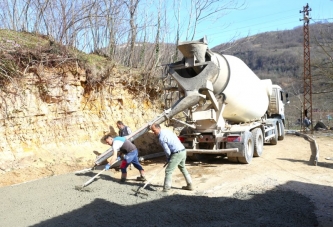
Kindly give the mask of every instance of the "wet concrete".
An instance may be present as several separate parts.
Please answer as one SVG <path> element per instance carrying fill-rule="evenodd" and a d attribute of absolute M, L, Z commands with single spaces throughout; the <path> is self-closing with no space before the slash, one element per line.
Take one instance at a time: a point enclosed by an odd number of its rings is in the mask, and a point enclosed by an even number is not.
<path fill-rule="evenodd" d="M 315 208 L 308 198 L 291 190 L 276 189 L 267 191 L 244 187 L 228 197 L 209 197 L 198 191 L 191 192 L 186 194 L 177 194 L 182 191 L 175 187 L 172 193 L 166 194 L 161 191 L 161 185 L 148 185 L 145 191 L 149 196 L 136 195 L 135 191 L 145 183 L 130 180 L 121 184 L 118 177 L 114 177 L 110 172 L 101 175 L 94 182 L 87 186 L 87 191 L 76 190 L 74 186 L 80 186 L 100 171 L 95 171 L 82 174 L 71 173 L 16 185 L 0 188 L 0 193 L 2 204 L 0 210 L 0 226 L 10 227 L 41 226 L 49 227 L 54 226 L 165 226 L 279 226 L 314 226 L 318 225 L 314 212 Z"/>

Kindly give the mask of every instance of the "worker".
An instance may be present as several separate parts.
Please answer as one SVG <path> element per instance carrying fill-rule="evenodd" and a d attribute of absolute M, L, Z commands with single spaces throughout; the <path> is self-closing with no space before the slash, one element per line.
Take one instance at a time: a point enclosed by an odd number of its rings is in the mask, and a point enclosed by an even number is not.
<path fill-rule="evenodd" d="M 311 122 L 312 121 L 305 116 L 304 121 L 303 121 L 306 128 L 307 130 L 309 126 L 310 126 Z"/>
<path fill-rule="evenodd" d="M 119 130 L 118 135 L 122 137 L 124 137 L 130 135 L 132 132 L 130 128 L 128 126 L 124 125 L 125 124 L 121 121 L 117 121 L 117 126 Z M 130 164 L 129 167 L 130 170 L 132 170 L 132 164 Z M 132 143 L 134 144 L 133 140 Z"/>
<path fill-rule="evenodd" d="M 113 148 L 113 153 L 110 160 L 108 164 L 106 164 L 105 169 L 106 170 L 110 169 L 111 165 L 116 161 L 118 156 L 122 159 L 122 161 L 120 165 L 121 173 L 121 182 L 125 182 L 127 177 L 127 167 L 132 163 L 136 169 L 138 169 L 140 173 L 140 177 L 137 177 L 137 180 L 141 181 L 145 181 L 146 179 L 144 175 L 144 170 L 142 166 L 140 164 L 138 158 L 138 152 L 137 148 L 132 142 L 128 140 L 124 137 L 116 137 L 114 138 L 110 135 L 108 135 L 104 137 L 105 142 Z M 113 155 L 116 154 L 119 153 L 118 155 Z"/>
<path fill-rule="evenodd" d="M 156 136 L 158 136 L 159 141 L 162 146 L 168 162 L 165 172 L 165 177 L 164 181 L 163 192 L 167 192 L 171 189 L 172 179 L 172 174 L 174 170 L 177 166 L 182 173 L 186 181 L 187 185 L 182 187 L 182 189 L 187 190 L 193 190 L 192 182 L 191 177 L 187 170 L 185 166 L 186 156 L 187 158 L 186 150 L 184 146 L 180 141 L 178 137 L 172 132 L 168 130 L 161 129 L 160 124 L 152 124 L 150 128 Z"/>
<path fill-rule="evenodd" d="M 131 134 L 132 132 L 131 130 L 128 126 L 124 125 L 125 124 L 121 121 L 117 121 L 117 126 L 119 130 L 119 133 L 118 133 L 120 137 L 124 137 Z"/>
<path fill-rule="evenodd" d="M 118 134 L 120 137 L 124 137 L 131 134 L 132 132 L 130 128 L 128 126 L 124 125 L 125 124 L 121 121 L 117 121 L 117 123 L 116 123 L 119 130 Z M 101 153 L 97 151 L 93 151 L 94 154 L 98 156 L 102 154 Z M 131 170 L 131 166 L 130 164 L 130 168 Z"/>

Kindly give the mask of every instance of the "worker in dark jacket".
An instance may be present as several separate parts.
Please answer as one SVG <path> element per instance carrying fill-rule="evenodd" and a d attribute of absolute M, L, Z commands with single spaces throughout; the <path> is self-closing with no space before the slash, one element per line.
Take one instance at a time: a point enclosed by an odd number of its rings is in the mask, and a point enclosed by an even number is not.
<path fill-rule="evenodd" d="M 143 181 L 147 180 L 146 179 L 144 175 L 144 170 L 140 163 L 139 164 L 138 155 L 138 151 L 135 145 L 124 137 L 116 137 L 114 138 L 109 135 L 107 135 L 104 139 L 107 144 L 113 147 L 113 153 L 111 157 L 110 162 L 104 167 L 107 171 L 116 160 L 118 156 L 120 156 L 122 160 L 120 167 L 122 173 L 121 176 L 121 182 L 125 182 L 127 177 L 127 167 L 132 163 L 136 169 L 138 169 L 140 173 L 140 177 L 137 177 L 137 180 Z"/>
<path fill-rule="evenodd" d="M 130 128 L 128 126 L 124 125 L 125 124 L 121 121 L 117 121 L 117 126 L 119 130 L 118 136 L 119 135 L 120 137 L 124 137 L 131 134 L 132 132 Z"/>
<path fill-rule="evenodd" d="M 117 123 L 116 123 L 119 130 L 118 134 L 120 137 L 124 137 L 131 134 L 132 132 L 130 128 L 128 126 L 124 125 L 125 124 L 121 121 L 117 121 Z M 97 151 L 93 151 L 95 155 L 99 156 L 100 154 L 101 156 L 101 153 Z M 131 169 L 131 166 L 130 167 Z"/>
<path fill-rule="evenodd" d="M 160 124 L 152 124 L 151 129 L 157 137 L 158 136 L 159 141 L 163 148 L 167 158 L 168 164 L 165 171 L 165 176 L 164 183 L 163 192 L 167 192 L 171 189 L 172 179 L 172 173 L 177 166 L 182 173 L 187 183 L 187 186 L 183 186 L 182 189 L 187 190 L 193 190 L 191 177 L 187 170 L 185 166 L 186 156 L 187 158 L 186 150 L 184 146 L 180 141 L 178 137 L 172 132 L 168 130 L 161 129 Z"/>

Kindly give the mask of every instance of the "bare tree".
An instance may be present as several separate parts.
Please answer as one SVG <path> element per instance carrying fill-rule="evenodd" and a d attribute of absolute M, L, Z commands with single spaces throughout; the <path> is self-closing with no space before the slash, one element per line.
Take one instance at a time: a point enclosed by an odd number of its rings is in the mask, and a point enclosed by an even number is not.
<path fill-rule="evenodd" d="M 136 18 L 137 10 L 140 0 L 128 0 L 124 1 L 124 3 L 127 7 L 129 13 L 129 17 L 130 31 L 129 35 L 130 49 L 128 58 L 126 64 L 127 62 L 127 66 L 132 66 L 132 58 L 134 54 L 134 49 L 136 40 L 137 32 L 137 25 L 135 20 Z"/>
<path fill-rule="evenodd" d="M 180 25 L 181 27 L 180 18 L 181 5 L 182 1 L 180 0 L 174 0 L 175 17 L 176 21 L 176 32 L 175 43 L 177 44 L 179 42 L 180 38 Z M 175 51 L 174 55 L 173 60 L 174 61 L 178 60 L 178 53 L 177 45 L 175 45 Z"/>
<path fill-rule="evenodd" d="M 200 23 L 208 19 L 220 18 L 224 9 L 230 9 L 238 6 L 235 0 L 220 1 L 216 0 L 181 0 L 172 4 L 166 1 L 158 0 L 145 1 L 146 7 L 140 8 L 143 1 L 139 0 L 1 0 L 0 5 L 0 26 L 4 28 L 46 34 L 56 41 L 67 46 L 72 46 L 87 52 L 99 52 L 107 55 L 113 59 L 128 66 L 140 66 L 145 65 L 151 69 L 154 65 L 158 65 L 162 58 L 167 58 L 161 51 L 171 47 L 175 48 L 174 44 L 178 42 L 182 33 L 187 32 L 186 39 L 194 37 Z M 178 50 L 173 54 L 168 53 L 168 56 L 174 56 L 174 60 L 178 58 Z M 189 9 L 189 13 L 184 13 L 184 9 Z M 147 59 L 144 64 L 142 64 L 142 59 Z M 140 18 L 136 15 L 146 15 Z M 174 45 L 169 45 L 168 41 Z"/>
<path fill-rule="evenodd" d="M 221 0 L 190 0 L 189 9 L 189 14 L 188 25 L 186 35 L 186 40 L 194 40 L 199 24 L 205 21 L 210 20 L 215 21 L 219 19 L 225 15 L 228 11 L 233 10 L 240 9 L 245 4 L 243 3 L 239 4 L 237 0 L 219 1 Z"/>
<path fill-rule="evenodd" d="M 18 13 L 17 18 L 17 28 L 18 30 L 27 31 L 27 30 L 29 26 L 29 19 L 28 14 L 30 6 L 32 2 L 32 0 L 27 0 L 23 3 L 24 2 L 21 2 L 19 11 L 16 13 Z"/>
<path fill-rule="evenodd" d="M 109 40 L 108 49 L 108 55 L 112 60 L 116 52 L 116 32 L 117 34 L 119 28 L 116 23 L 119 23 L 120 8 L 121 8 L 119 1 L 113 0 L 104 0 L 104 4 L 106 9 L 106 15 L 105 13 L 106 20 L 106 24 L 105 29 L 109 36 L 108 35 Z"/>
<path fill-rule="evenodd" d="M 2 21 L 3 25 L 4 23 L 4 27 L 8 27 L 8 28 L 13 30 L 17 30 L 17 19 L 16 14 L 17 16 L 17 11 L 19 11 L 17 1 L 15 0 L 3 0 L 0 4 L 1 7 L 0 8 L 2 16 L 1 16 L 3 20 Z"/>
<path fill-rule="evenodd" d="M 34 23 L 34 31 L 37 32 L 42 33 L 43 35 L 44 31 L 47 35 L 50 35 L 49 28 L 49 26 L 53 26 L 46 20 L 45 15 L 46 17 L 47 13 L 46 11 L 49 6 L 50 2 L 50 0 L 44 0 L 46 1 L 38 0 L 34 0 L 33 5 L 34 3 L 34 10 L 36 14 L 36 16 L 33 21 Z M 41 25 L 42 22 L 44 26 Z"/>

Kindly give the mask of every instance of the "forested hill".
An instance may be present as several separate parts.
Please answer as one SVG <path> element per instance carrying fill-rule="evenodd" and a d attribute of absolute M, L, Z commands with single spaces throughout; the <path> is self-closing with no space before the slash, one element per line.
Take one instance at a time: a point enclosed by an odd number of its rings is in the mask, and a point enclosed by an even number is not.
<path fill-rule="evenodd" d="M 281 85 L 285 91 L 289 93 L 291 103 L 286 106 L 286 115 L 291 123 L 301 116 L 304 88 L 303 74 L 304 68 L 304 36 L 303 25 L 290 30 L 269 32 L 259 34 L 234 41 L 236 42 L 222 44 L 212 48 L 213 51 L 222 54 L 227 54 L 239 57 L 254 71 L 256 75 L 262 79 L 271 79 L 273 83 Z M 309 25 L 310 47 L 310 59 L 311 65 L 310 70 L 312 81 L 312 107 L 314 111 L 313 120 L 324 119 L 329 115 L 333 115 L 333 101 L 332 97 L 333 93 L 333 23 L 318 23 Z M 329 124 L 329 122 L 324 123 Z"/>
<path fill-rule="evenodd" d="M 255 35 L 240 39 L 234 42 L 222 44 L 212 48 L 213 51 L 223 54 L 228 54 L 236 56 L 240 58 L 261 78 L 271 78 L 276 83 L 283 84 L 290 80 L 302 78 L 303 74 L 304 38 L 303 26 L 299 26 L 291 30 L 268 32 Z M 309 29 L 311 52 L 310 52 L 312 75 L 319 79 L 326 74 L 325 70 L 332 72 L 333 30 L 333 23 L 319 23 L 310 25 Z M 333 73 L 326 73 L 333 75 Z"/>

